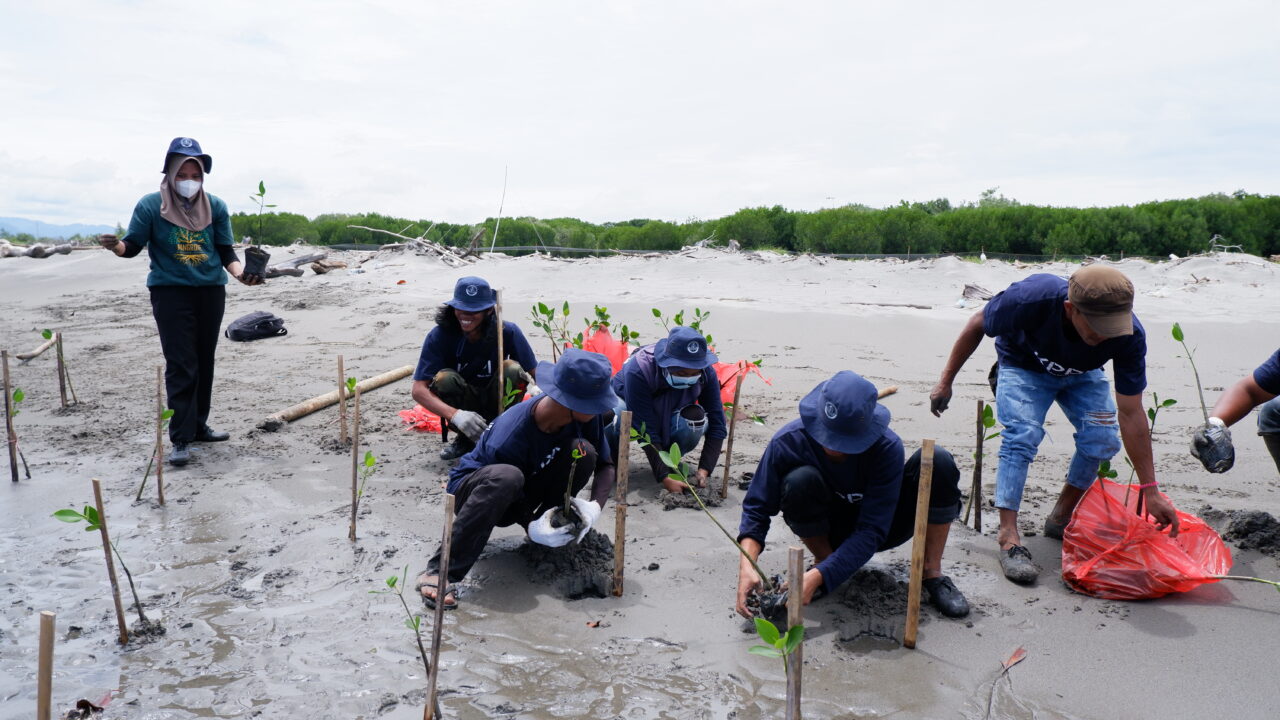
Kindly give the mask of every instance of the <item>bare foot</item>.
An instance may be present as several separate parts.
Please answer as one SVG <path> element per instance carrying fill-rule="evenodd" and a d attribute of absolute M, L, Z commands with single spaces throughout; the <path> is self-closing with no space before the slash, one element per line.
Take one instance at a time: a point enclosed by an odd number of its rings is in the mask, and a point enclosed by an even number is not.
<path fill-rule="evenodd" d="M 420 593 L 426 603 L 429 607 L 434 608 L 438 597 L 438 576 L 425 573 L 417 577 L 417 583 L 416 588 Z M 449 610 L 456 608 L 458 603 L 451 589 L 446 593 L 444 601 L 444 609 Z"/>

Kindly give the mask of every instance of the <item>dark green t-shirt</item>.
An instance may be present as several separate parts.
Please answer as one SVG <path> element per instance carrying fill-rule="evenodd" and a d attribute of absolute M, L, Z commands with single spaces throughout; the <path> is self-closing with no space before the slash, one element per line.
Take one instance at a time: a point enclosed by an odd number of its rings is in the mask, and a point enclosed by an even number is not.
<path fill-rule="evenodd" d="M 161 201 L 160 192 L 145 195 L 137 204 L 124 239 L 133 244 L 148 249 L 151 264 L 146 286 L 202 286 L 223 285 L 227 284 L 227 275 L 221 264 L 220 257 L 214 245 L 234 245 L 232 229 L 225 202 L 209 194 L 212 214 L 212 224 L 200 231 L 191 231 L 176 225 L 163 218 L 160 213 Z"/>

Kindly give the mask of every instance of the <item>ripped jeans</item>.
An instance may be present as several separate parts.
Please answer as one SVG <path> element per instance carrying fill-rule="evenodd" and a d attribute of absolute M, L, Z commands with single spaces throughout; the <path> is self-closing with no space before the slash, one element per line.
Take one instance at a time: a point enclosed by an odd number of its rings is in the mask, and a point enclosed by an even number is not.
<path fill-rule="evenodd" d="M 999 508 L 1017 511 L 1020 507 L 1029 467 L 1045 434 L 1043 425 L 1050 405 L 1056 401 L 1076 430 L 1074 437 L 1076 449 L 1069 468 L 1067 483 L 1084 490 L 1094 483 L 1100 463 L 1114 456 L 1120 449 L 1117 410 L 1110 386 L 1102 369 L 1097 369 L 1078 375 L 1061 377 L 1011 366 L 1000 365 L 996 395 L 998 419 L 1003 426 L 997 472 L 995 505 Z"/>

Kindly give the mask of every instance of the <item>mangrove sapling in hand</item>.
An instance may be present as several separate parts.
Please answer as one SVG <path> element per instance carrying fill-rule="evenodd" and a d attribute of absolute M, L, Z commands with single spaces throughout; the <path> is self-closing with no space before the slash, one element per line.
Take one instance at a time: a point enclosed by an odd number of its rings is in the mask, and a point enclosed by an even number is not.
<path fill-rule="evenodd" d="M 429 677 L 431 673 L 431 667 L 427 652 L 423 643 L 421 629 L 421 617 L 413 614 L 403 596 L 403 587 L 408 578 L 408 569 L 406 565 L 401 576 L 393 575 L 385 580 L 386 588 L 368 591 L 370 594 L 389 595 L 394 595 L 399 599 L 406 615 L 404 625 L 413 632 L 424 668 L 424 678 Z M 437 698 L 434 707 L 434 717 L 442 717 Z"/>
<path fill-rule="evenodd" d="M 164 627 L 158 622 L 154 623 L 146 617 L 131 573 L 118 550 L 114 538 L 110 543 L 110 547 L 125 573 L 135 604 L 135 609 L 139 618 L 139 624 L 132 629 L 134 635 L 164 634 Z M 102 522 L 100 515 L 95 507 L 86 504 L 82 513 L 69 508 L 56 511 L 51 515 L 62 522 L 71 523 L 77 523 L 82 521 L 86 522 L 85 532 L 97 532 L 101 530 Z"/>
<path fill-rule="evenodd" d="M 251 200 L 257 204 L 258 208 L 256 216 L 257 226 L 256 230 L 259 238 L 262 238 L 263 225 L 262 217 L 264 208 L 274 208 L 278 206 L 274 204 L 265 204 L 265 197 L 266 191 L 264 181 L 260 180 L 257 193 L 250 195 Z"/>

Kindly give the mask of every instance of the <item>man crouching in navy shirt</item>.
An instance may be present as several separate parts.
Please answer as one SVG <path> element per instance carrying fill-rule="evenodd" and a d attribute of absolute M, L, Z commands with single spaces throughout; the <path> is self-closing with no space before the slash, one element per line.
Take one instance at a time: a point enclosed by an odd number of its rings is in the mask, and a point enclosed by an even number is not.
<path fill-rule="evenodd" d="M 442 594 L 439 588 L 440 549 L 429 561 L 427 570 L 418 578 L 417 587 L 430 608 L 443 593 L 446 610 L 458 605 L 449 583 L 461 582 L 479 557 L 494 527 L 518 524 L 526 528 L 530 541 L 556 548 L 584 538 L 598 518 L 615 485 L 615 467 L 600 417 L 619 403 L 610 383 L 612 369 L 609 361 L 601 354 L 568 348 L 555 365 L 542 361 L 536 371 L 544 394 L 521 403 L 499 416 L 480 437 L 478 444 L 450 472 L 447 491 L 455 496 L 456 515 L 452 533 L 448 583 Z M 568 526 L 553 527 L 552 515 L 562 503 L 571 467 L 573 471 L 571 494 L 576 495 L 594 476 L 589 499 L 573 497 L 571 503 L 582 521 L 576 533 Z"/>
<path fill-rule="evenodd" d="M 890 412 L 878 403 L 875 385 L 851 371 L 842 371 L 816 387 L 799 404 L 800 418 L 783 426 L 768 443 L 745 497 L 738 540 L 746 553 L 756 560 L 763 549 L 771 517 L 781 512 L 784 521 L 814 555 L 817 564 L 803 575 L 802 601 L 806 604 L 843 584 L 877 552 L 899 546 L 913 536 L 920 467 L 920 450 L 904 463 L 903 441 L 889 427 Z M 937 446 L 929 504 L 925 551 L 924 582 L 931 604 L 949 617 L 965 617 L 969 611 L 967 600 L 940 568 L 950 525 L 960 512 L 959 470 L 949 452 Z M 750 591 L 759 589 L 760 579 L 747 559 L 741 557 L 736 610 L 749 620 L 752 616 L 745 602 Z"/>

